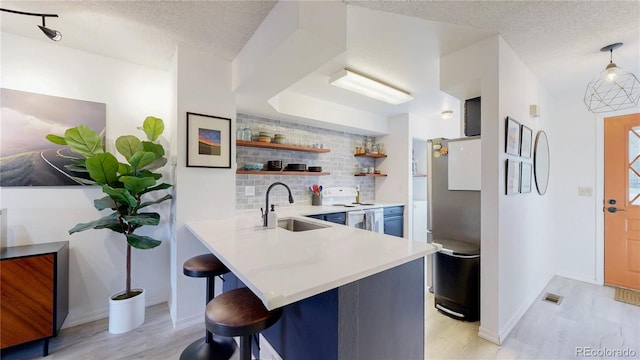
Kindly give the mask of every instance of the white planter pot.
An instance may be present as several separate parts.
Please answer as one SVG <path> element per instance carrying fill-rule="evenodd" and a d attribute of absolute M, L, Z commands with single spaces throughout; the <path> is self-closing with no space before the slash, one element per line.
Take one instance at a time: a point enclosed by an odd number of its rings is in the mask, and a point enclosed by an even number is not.
<path fill-rule="evenodd" d="M 112 296 L 109 300 L 109 333 L 114 334 L 119 334 L 128 332 L 138 327 L 144 323 L 145 317 L 145 294 L 144 289 L 131 289 L 143 291 L 140 294 L 131 298 L 122 300 L 113 300 L 113 298 L 121 294 L 119 293 Z"/>

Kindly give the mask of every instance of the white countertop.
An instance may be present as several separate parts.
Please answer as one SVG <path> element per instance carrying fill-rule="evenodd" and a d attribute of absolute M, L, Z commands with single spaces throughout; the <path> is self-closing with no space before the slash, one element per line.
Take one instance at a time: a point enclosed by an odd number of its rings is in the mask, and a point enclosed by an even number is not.
<path fill-rule="evenodd" d="M 309 218 L 301 215 L 347 211 L 355 209 L 330 206 L 286 206 L 278 210 L 279 220 L 290 216 L 330 227 L 300 232 L 292 232 L 281 228 L 269 229 L 263 227 L 259 210 L 238 211 L 234 219 L 186 223 L 187 228 L 241 280 L 259 297 L 268 309 L 275 309 L 338 287 L 436 252 L 440 248 L 436 245 L 414 241 Z M 369 207 L 380 207 L 384 205 L 378 205 Z"/>

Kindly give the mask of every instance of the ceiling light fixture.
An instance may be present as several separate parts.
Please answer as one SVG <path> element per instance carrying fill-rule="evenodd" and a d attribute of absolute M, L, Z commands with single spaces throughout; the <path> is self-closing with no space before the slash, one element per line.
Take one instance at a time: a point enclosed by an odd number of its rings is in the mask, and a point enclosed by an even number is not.
<path fill-rule="evenodd" d="M 453 111 L 451 110 L 445 110 L 441 112 L 441 118 L 445 120 L 451 119 L 453 116 Z"/>
<path fill-rule="evenodd" d="M 344 69 L 330 77 L 329 83 L 336 86 L 379 100 L 395 105 L 407 102 L 414 98 L 408 93 L 393 87 L 346 69 Z"/>
<path fill-rule="evenodd" d="M 638 105 L 640 98 L 640 82 L 634 74 L 619 67 L 612 61 L 612 54 L 614 50 L 622 46 L 622 43 L 615 43 L 601 48 L 600 51 L 605 52 L 610 52 L 610 62 L 599 76 L 588 84 L 585 92 L 584 101 L 589 111 L 596 113 L 621 110 Z"/>
<path fill-rule="evenodd" d="M 46 27 L 45 20 L 46 17 L 58 17 L 58 14 L 46 14 L 32 13 L 19 11 L 0 8 L 0 11 L 23 15 L 42 17 L 42 25 L 37 25 L 47 37 L 54 41 L 58 41 L 61 40 L 62 36 L 60 32 Z"/>

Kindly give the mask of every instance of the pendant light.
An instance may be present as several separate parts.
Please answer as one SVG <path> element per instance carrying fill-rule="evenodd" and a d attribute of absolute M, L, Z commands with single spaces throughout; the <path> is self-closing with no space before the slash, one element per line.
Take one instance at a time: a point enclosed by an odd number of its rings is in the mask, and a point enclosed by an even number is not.
<path fill-rule="evenodd" d="M 601 48 L 600 51 L 605 52 L 610 52 L 610 62 L 599 76 L 588 84 L 584 97 L 584 101 L 589 111 L 596 113 L 621 110 L 638 105 L 640 98 L 640 82 L 634 74 L 619 67 L 613 62 L 613 51 L 623 45 L 622 43 L 615 43 Z"/>
<path fill-rule="evenodd" d="M 58 14 L 48 14 L 32 13 L 19 11 L 0 8 L 0 11 L 23 15 L 42 17 L 42 25 L 38 25 L 42 32 L 50 39 L 54 41 L 58 41 L 62 39 L 62 34 L 58 31 L 46 27 L 45 20 L 46 17 L 58 17 Z"/>

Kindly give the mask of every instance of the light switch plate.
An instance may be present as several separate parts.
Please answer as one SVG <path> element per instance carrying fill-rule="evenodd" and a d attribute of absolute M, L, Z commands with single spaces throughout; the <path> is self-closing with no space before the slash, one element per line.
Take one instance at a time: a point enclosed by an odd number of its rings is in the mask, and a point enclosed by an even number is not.
<path fill-rule="evenodd" d="M 255 196 L 255 186 L 246 186 L 245 189 L 245 196 Z"/>
<path fill-rule="evenodd" d="M 591 197 L 593 191 L 591 187 L 578 187 L 578 196 Z"/>

